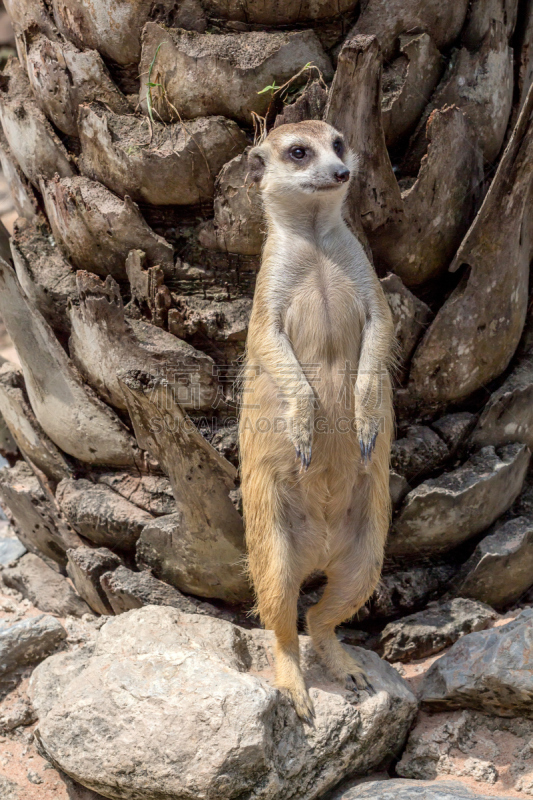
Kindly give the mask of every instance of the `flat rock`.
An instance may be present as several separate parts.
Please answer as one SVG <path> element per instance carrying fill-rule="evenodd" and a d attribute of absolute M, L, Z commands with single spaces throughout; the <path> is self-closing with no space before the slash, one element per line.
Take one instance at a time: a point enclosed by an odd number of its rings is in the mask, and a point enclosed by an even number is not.
<path fill-rule="evenodd" d="M 75 174 L 75 170 L 64 146 L 36 102 L 31 90 L 26 73 L 16 59 L 11 59 L 4 69 L 0 89 L 0 118 L 3 130 L 11 151 L 24 174 L 34 187 L 38 189 L 40 177 L 52 178 L 56 173 L 62 177 L 69 177 Z"/>
<path fill-rule="evenodd" d="M 65 577 L 49 567 L 43 560 L 34 554 L 29 553 L 20 559 L 16 566 L 4 569 L 1 574 L 1 578 L 6 586 L 19 592 L 41 611 L 52 613 L 62 617 L 67 616 L 80 617 L 91 611 L 83 599 L 73 590 Z"/>
<path fill-rule="evenodd" d="M 25 389 L 22 371 L 15 365 L 7 362 L 0 367 L 0 412 L 21 452 L 40 470 L 49 478 L 56 482 L 72 474 L 72 469 L 62 453 L 48 437 L 37 420 L 29 403 Z"/>
<path fill-rule="evenodd" d="M 533 584 L 533 519 L 526 517 L 520 517 L 508 521 L 479 543 L 471 556 L 464 564 L 454 580 L 454 592 L 462 597 L 471 597 L 498 608 L 504 607 L 518 600 Z"/>
<path fill-rule="evenodd" d="M 170 269 L 173 262 L 173 250 L 170 244 L 148 226 L 135 203 L 127 196 L 122 200 L 99 183 L 82 176 L 62 179 L 56 176 L 53 180 L 41 181 L 40 187 L 49 221 L 55 238 L 74 265 L 79 269 L 86 269 L 102 276 L 112 275 L 121 281 L 126 279 L 125 262 L 130 250 L 139 249 L 145 253 L 148 263 Z"/>
<path fill-rule="evenodd" d="M 526 719 L 505 719 L 470 710 L 463 710 L 430 715 L 423 712 L 411 733 L 405 750 L 396 770 L 402 777 L 420 780 L 453 776 L 464 779 L 478 791 L 490 788 L 491 796 L 501 797 L 506 791 L 522 792 L 529 796 L 533 787 L 533 756 L 528 744 L 533 734 L 533 722 Z"/>
<path fill-rule="evenodd" d="M 106 472 L 98 475 L 98 482 L 104 484 L 123 497 L 154 516 L 162 516 L 176 512 L 176 504 L 168 478 L 157 475 L 142 475 L 124 472 Z"/>
<path fill-rule="evenodd" d="M 530 242 L 528 227 L 524 222 L 533 175 L 533 122 L 529 119 L 533 106 L 533 92 L 531 90 L 482 205 L 450 266 L 452 273 L 461 270 L 461 280 L 438 312 L 415 352 L 411 366 L 409 392 L 422 407 L 442 407 L 466 397 L 499 375 L 508 365 L 518 345 L 527 314 Z"/>
<path fill-rule="evenodd" d="M 95 613 L 108 615 L 112 614 L 113 610 L 100 583 L 100 578 L 103 574 L 115 569 L 121 565 L 121 559 L 107 548 L 80 547 L 68 551 L 67 572 L 79 594 Z"/>
<path fill-rule="evenodd" d="M 246 255 L 260 255 L 265 236 L 264 231 L 265 224 L 259 190 L 257 184 L 249 179 L 249 169 L 247 159 L 249 148 L 244 153 L 240 154 L 224 165 L 217 177 L 215 188 L 214 205 L 214 219 L 204 223 L 199 232 L 199 241 L 205 248 Z"/>
<path fill-rule="evenodd" d="M 398 779 L 381 781 L 369 781 L 335 796 L 334 800 L 491 800 L 491 796 L 472 793 L 468 787 L 461 783 L 450 781 L 438 781 L 424 782 Z M 505 796 L 499 795 L 504 800 Z"/>
<path fill-rule="evenodd" d="M 446 415 L 431 423 L 431 427 L 438 433 L 448 446 L 452 455 L 471 431 L 476 422 L 476 416 L 469 412 L 458 412 Z"/>
<path fill-rule="evenodd" d="M 403 283 L 400 277 L 392 273 L 383 278 L 380 282 L 393 316 L 394 333 L 399 351 L 400 368 L 404 369 L 408 366 L 410 358 L 419 340 L 423 334 L 431 319 L 432 313 L 429 307 L 412 293 Z"/>
<path fill-rule="evenodd" d="M 26 34 L 26 62 L 29 80 L 38 104 L 50 120 L 64 133 L 70 136 L 78 136 L 78 108 L 81 104 L 97 101 L 104 103 L 113 112 L 125 114 L 132 111 L 129 103 L 113 82 L 99 54 L 94 50 L 87 49 L 79 50 L 70 42 L 66 40 L 52 41 L 42 33 L 34 31 Z"/>
<path fill-rule="evenodd" d="M 9 536 L 2 535 L 0 538 L 0 566 L 4 567 L 11 565 L 20 559 L 27 552 L 27 548 L 24 545 L 15 535 Z"/>
<path fill-rule="evenodd" d="M 75 530 L 88 539 L 96 544 L 127 551 L 132 550 L 143 529 L 152 519 L 151 515 L 125 499 L 105 485 L 92 483 L 87 480 L 72 480 L 68 479 L 60 482 L 57 489 L 56 498 L 63 512 Z"/>
<path fill-rule="evenodd" d="M 11 672 L 19 667 L 37 663 L 42 660 L 59 647 L 66 637 L 65 629 L 56 618 L 42 615 L 23 620 L 11 626 L 0 627 L 0 675 Z"/>
<path fill-rule="evenodd" d="M 425 675 L 421 689 L 423 702 L 434 709 L 453 708 L 472 708 L 500 716 L 533 718 L 533 686 L 531 680 L 533 665 L 533 651 L 531 639 L 533 628 L 533 608 L 527 608 L 513 621 L 503 626 L 467 635 L 454 644 L 450 650 L 433 664 Z"/>
<path fill-rule="evenodd" d="M 129 320 L 125 318 L 122 298 L 118 284 L 109 275 L 104 283 L 92 273 L 78 271 L 77 278 L 79 301 L 70 305 L 71 332 L 69 351 L 74 362 L 91 387 L 106 401 L 117 408 L 126 410 L 126 403 L 117 375 L 124 370 L 141 370 L 165 379 L 174 386 L 181 404 L 185 409 L 198 411 L 211 409 L 217 395 L 217 382 L 214 362 L 209 356 L 173 335 L 142 320 Z"/>
<path fill-rule="evenodd" d="M 438 468 L 442 466 L 449 456 L 448 447 L 441 437 L 429 427 L 421 425 L 411 425 L 406 429 L 404 437 L 395 440 L 392 445 L 391 458 L 391 467 L 409 482 L 416 478 L 420 478 Z"/>
<path fill-rule="evenodd" d="M 103 574 L 100 579 L 101 586 L 114 613 L 119 614 L 148 605 L 170 606 L 189 614 L 198 613 L 209 614 L 213 616 L 219 616 L 218 609 L 206 603 L 187 597 L 173 587 L 153 577 L 149 571 L 134 572 L 123 566 L 118 566 L 114 571 Z"/>
<path fill-rule="evenodd" d="M 426 658 L 448 647 L 465 634 L 485 629 L 498 616 L 494 610 L 485 604 L 471 600 L 458 598 L 444 603 L 432 603 L 427 609 L 388 624 L 380 635 L 377 650 L 388 662 L 409 661 Z"/>
<path fill-rule="evenodd" d="M 389 555 L 404 556 L 418 554 L 434 554 L 447 551 L 486 529 L 511 506 L 521 490 L 530 459 L 530 451 L 525 445 L 515 444 L 503 447 L 497 453 L 493 447 L 483 448 L 459 468 L 422 483 L 408 494 L 396 520 L 388 544 Z"/>
<path fill-rule="evenodd" d="M 383 93 L 382 104 L 382 119 L 386 142 L 388 147 L 392 146 L 415 127 L 439 80 L 444 68 L 444 59 L 428 33 L 416 33 L 399 36 L 399 55 L 391 62 L 384 63 L 382 82 Z"/>
<path fill-rule="evenodd" d="M 70 330 L 70 321 L 67 311 L 68 304 L 77 298 L 76 273 L 57 245 L 47 225 L 40 219 L 30 220 L 20 219 L 15 222 L 13 237 L 10 242 L 13 261 L 19 282 L 26 294 L 54 330 L 61 334 L 67 334 Z"/>
<path fill-rule="evenodd" d="M 22 290 L 11 267 L 0 258 L 0 313 L 16 349 L 23 371 L 28 398 L 36 418 L 47 435 L 64 452 L 85 462 L 125 467 L 139 464 L 139 455 L 129 431 L 116 415 L 84 383 L 45 319 Z"/>
<path fill-rule="evenodd" d="M 193 120 L 166 125 L 156 121 L 150 123 L 147 117 L 115 114 L 98 103 L 80 107 L 78 123 L 81 146 L 80 171 L 89 178 L 101 182 L 121 197 L 128 195 L 134 200 L 159 206 L 197 204 L 213 198 L 216 177 L 223 165 L 246 147 L 246 137 L 236 123 L 221 116 L 200 117 Z"/>
<path fill-rule="evenodd" d="M 209 16 L 228 20 L 261 25 L 289 25 L 297 23 L 316 21 L 332 18 L 354 11 L 358 4 L 357 0 L 289 0 L 283 4 L 276 0 L 261 0 L 261 2 L 234 0 L 202 0 L 202 5 Z"/>
<path fill-rule="evenodd" d="M 261 93 L 264 88 L 272 84 L 282 85 L 311 61 L 328 80 L 333 74 L 332 66 L 314 32 L 310 30 L 278 33 L 258 32 L 210 35 L 177 29 L 167 29 L 155 23 L 149 23 L 144 27 L 139 74 L 148 75 L 150 82 L 163 84 L 166 90 L 148 87 L 148 80 L 141 83 L 139 101 L 144 112 L 148 114 L 147 95 L 160 119 L 167 122 L 198 117 L 221 115 L 250 124 L 252 111 L 263 117 L 270 103 L 270 92 Z M 307 75 L 303 74 L 292 85 L 305 84 Z M 209 92 L 198 92 L 198 86 L 209 86 Z"/>
<path fill-rule="evenodd" d="M 304 800 L 317 798 L 347 774 L 364 774 L 378 765 L 403 741 L 417 708 L 416 699 L 395 670 L 369 651 L 355 649 L 377 692 L 356 697 L 331 681 L 312 653 L 307 637 L 300 637 L 303 662 L 317 714 L 314 728 L 304 728 L 287 700 L 272 685 L 272 634 L 259 630 L 246 631 L 230 623 L 204 616 L 184 614 L 174 608 L 150 606 L 112 618 L 100 631 L 93 653 L 60 655 L 33 672 L 30 694 L 39 719 L 37 736 L 40 748 L 53 762 L 82 785 L 116 800 L 177 800 L 186 796 L 247 796 L 252 792 L 257 799 L 287 797 L 296 794 Z M 113 748 L 103 746 L 103 741 L 113 741 Z"/>
<path fill-rule="evenodd" d="M 13 519 L 16 532 L 19 539 L 28 550 L 36 555 L 42 555 L 62 565 L 66 563 L 66 549 L 80 546 L 83 542 L 71 527 L 61 513 L 53 498 L 46 495 L 37 478 L 25 461 L 21 460 L 12 467 L 4 467 L 0 472 L 0 497 L 4 505 L 9 511 Z"/>

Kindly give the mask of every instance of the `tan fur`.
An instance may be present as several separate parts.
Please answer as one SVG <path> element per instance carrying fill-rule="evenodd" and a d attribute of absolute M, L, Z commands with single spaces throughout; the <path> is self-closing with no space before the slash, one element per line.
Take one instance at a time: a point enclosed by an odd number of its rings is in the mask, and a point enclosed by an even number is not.
<path fill-rule="evenodd" d="M 348 183 L 336 184 L 334 172 L 355 161 L 349 152 L 339 158 L 332 145 L 342 137 L 325 122 L 305 122 L 277 127 L 249 157 L 261 187 L 268 229 L 249 328 L 239 431 L 243 501 L 250 571 L 263 624 L 276 632 L 276 685 L 288 692 L 300 717 L 309 719 L 313 710 L 299 664 L 297 628 L 297 599 L 302 581 L 315 570 L 325 571 L 328 581 L 322 598 L 308 613 L 308 629 L 316 649 L 333 675 L 343 680 L 352 675 L 358 686 L 365 686 L 363 672 L 334 635 L 336 626 L 354 614 L 369 599 L 379 579 L 390 514 L 389 463 L 392 422 L 392 405 L 388 370 L 393 332 L 391 315 L 378 279 L 361 246 L 341 217 Z M 304 146 L 308 155 L 300 164 L 288 154 L 293 146 Z M 361 447 L 368 448 L 379 429 L 371 460 L 362 461 Z"/>

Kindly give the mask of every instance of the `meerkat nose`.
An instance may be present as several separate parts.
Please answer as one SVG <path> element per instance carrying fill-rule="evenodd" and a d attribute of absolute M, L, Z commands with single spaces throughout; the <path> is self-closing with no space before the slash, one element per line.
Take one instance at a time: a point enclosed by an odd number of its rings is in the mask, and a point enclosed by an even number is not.
<path fill-rule="evenodd" d="M 334 176 L 335 180 L 339 183 L 343 183 L 348 181 L 350 176 L 350 171 L 345 167 L 335 171 Z"/>

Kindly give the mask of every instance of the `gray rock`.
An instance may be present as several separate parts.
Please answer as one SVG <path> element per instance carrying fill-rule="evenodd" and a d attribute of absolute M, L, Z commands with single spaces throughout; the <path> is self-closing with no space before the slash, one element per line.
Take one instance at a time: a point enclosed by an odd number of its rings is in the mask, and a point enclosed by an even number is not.
<path fill-rule="evenodd" d="M 334 800 L 491 800 L 489 796 L 484 796 L 477 793 L 472 793 L 468 787 L 459 783 L 447 781 L 423 783 L 415 781 L 397 779 L 388 781 L 366 782 L 337 796 Z M 504 800 L 504 796 L 500 795 Z"/>
<path fill-rule="evenodd" d="M 4 776 L 0 776 L 0 794 L 3 800 L 22 800 L 22 790 L 20 786 Z"/>
<path fill-rule="evenodd" d="M 411 733 L 405 750 L 396 770 L 401 777 L 422 780 L 427 780 L 452 775 L 480 782 L 491 785 L 498 798 L 503 790 L 509 789 L 529 795 L 533 786 L 533 754 L 529 745 L 533 732 L 533 722 L 525 719 L 504 719 L 469 710 L 432 715 L 423 714 Z"/>
<path fill-rule="evenodd" d="M 357 7 L 355 0 L 288 0 L 284 4 L 277 0 L 264 0 L 260 3 L 251 2 L 244 4 L 239 0 L 202 0 L 202 4 L 208 14 L 216 19 L 220 19 L 271 26 L 276 25 L 287 25 L 304 22 L 321 21 L 351 12 Z"/>
<path fill-rule="evenodd" d="M 31 220 L 35 218 L 38 212 L 38 204 L 33 188 L 16 161 L 10 149 L 6 138 L 0 130 L 0 163 L 2 170 L 7 182 L 14 207 L 20 218 L 25 218 Z"/>
<path fill-rule="evenodd" d="M 249 178 L 249 169 L 247 159 L 248 150 L 227 162 L 217 176 L 214 203 L 214 219 L 203 224 L 199 233 L 199 241 L 205 248 L 246 255 L 255 255 L 261 253 L 264 237 L 265 224 L 258 185 Z"/>
<path fill-rule="evenodd" d="M 396 509 L 401 503 L 408 492 L 410 487 L 406 479 L 401 475 L 391 470 L 389 474 L 389 488 L 393 509 Z"/>
<path fill-rule="evenodd" d="M 508 521 L 480 542 L 471 556 L 462 567 L 454 581 L 454 592 L 463 597 L 474 598 L 497 608 L 504 607 L 517 600 L 533 585 L 533 518 L 520 517 Z"/>
<path fill-rule="evenodd" d="M 430 321 L 432 314 L 430 308 L 405 287 L 400 277 L 392 273 L 380 281 L 393 316 L 395 338 L 399 349 L 400 367 L 406 367 L 417 343 Z"/>
<path fill-rule="evenodd" d="M 64 773 L 60 773 L 60 776 L 65 785 L 69 800 L 105 800 L 102 795 L 98 794 L 76 782 Z"/>
<path fill-rule="evenodd" d="M 68 558 L 67 571 L 79 594 L 96 613 L 106 615 L 111 615 L 113 610 L 100 583 L 100 576 L 116 568 L 122 563 L 119 557 L 106 548 L 81 547 L 67 551 Z"/>
<path fill-rule="evenodd" d="M 420 425 L 411 425 L 407 429 L 403 438 L 393 441 L 391 455 L 391 466 L 393 470 L 405 477 L 408 482 L 416 478 L 420 478 L 443 465 L 449 455 L 448 447 L 439 435 L 426 426 Z"/>
<path fill-rule="evenodd" d="M 21 541 L 15 536 L 6 536 L 2 535 L 0 538 L 0 566 L 7 566 L 15 562 L 23 556 L 27 551 L 27 549 Z"/>
<path fill-rule="evenodd" d="M 89 607 L 79 595 L 74 591 L 65 577 L 52 569 L 40 558 L 33 554 L 29 553 L 20 559 L 16 566 L 4 569 L 0 575 L 5 585 L 19 592 L 40 610 L 62 616 L 71 616 L 80 617 L 90 612 Z"/>
<path fill-rule="evenodd" d="M 371 600 L 371 612 L 373 616 L 380 618 L 388 618 L 413 612 L 423 607 L 430 601 L 435 600 L 441 596 L 455 573 L 455 569 L 447 565 L 435 566 L 414 566 L 407 570 L 401 570 L 391 573 L 383 574 L 377 589 Z"/>
<path fill-rule="evenodd" d="M 451 414 L 445 415 L 431 424 L 432 428 L 438 433 L 448 446 L 452 455 L 454 453 L 472 429 L 475 424 L 476 419 L 475 415 L 469 412 L 458 412 Z"/>
<path fill-rule="evenodd" d="M 209 604 L 189 598 L 171 586 L 153 577 L 149 571 L 133 572 L 122 565 L 113 571 L 104 573 L 99 580 L 114 614 L 119 614 L 148 605 L 158 605 L 174 607 L 185 613 L 207 613 L 213 616 L 219 616 L 217 609 Z"/>
<path fill-rule="evenodd" d="M 81 106 L 78 118 L 81 146 L 80 171 L 88 177 L 101 182 L 121 197 L 128 195 L 134 200 L 159 206 L 196 204 L 211 200 L 214 194 L 215 178 L 225 163 L 246 148 L 246 138 L 235 122 L 220 116 L 199 117 L 184 124 L 180 121 L 168 126 L 154 120 L 151 126 L 147 125 L 146 117 L 114 114 L 99 104 Z"/>
<path fill-rule="evenodd" d="M 429 479 L 408 493 L 387 543 L 389 555 L 399 556 L 433 554 L 447 551 L 486 529 L 511 506 L 521 490 L 530 459 L 530 450 L 523 444 L 514 444 L 503 447 L 497 453 L 493 447 L 484 448 L 474 455 L 462 466 L 435 479 Z"/>
<path fill-rule="evenodd" d="M 308 637 L 301 637 L 303 662 L 317 714 L 314 728 L 305 728 L 288 702 L 271 684 L 272 633 L 256 629 L 249 632 L 223 621 L 204 616 L 183 614 L 174 608 L 150 606 L 112 618 L 100 630 L 93 654 L 74 653 L 49 659 L 32 674 L 30 696 L 39 717 L 37 737 L 41 751 L 78 782 L 114 800 L 177 800 L 186 796 L 278 798 L 297 795 L 304 800 L 317 798 L 347 774 L 366 774 L 401 746 L 417 707 L 416 699 L 395 670 L 370 651 L 356 650 L 377 692 L 358 696 L 331 682 L 311 650 Z"/>
<path fill-rule="evenodd" d="M 261 91 L 275 81 L 278 86 L 294 76 L 310 61 L 319 69 L 327 80 L 333 76 L 331 64 L 312 30 L 277 33 L 263 31 L 235 34 L 220 34 L 215 36 L 176 29 L 169 29 L 150 21 L 144 28 L 139 74 L 152 74 L 152 82 L 164 84 L 165 91 L 148 87 L 148 81 L 141 81 L 139 101 L 144 112 L 147 113 L 147 96 L 150 91 L 153 108 L 159 118 L 167 122 L 176 121 L 179 116 L 185 119 L 207 116 L 220 115 L 248 123 L 252 120 L 251 111 L 264 116 L 270 102 L 270 92 Z M 293 85 L 304 84 L 308 76 L 304 72 Z M 209 92 L 198 92 L 198 86 L 210 86 Z"/>
<path fill-rule="evenodd" d="M 479 602 L 459 598 L 443 603 L 432 603 L 427 609 L 388 624 L 380 635 L 377 650 L 388 662 L 409 661 L 425 658 L 448 647 L 464 635 L 484 629 L 498 616 L 493 609 Z"/>
<path fill-rule="evenodd" d="M 41 661 L 57 649 L 66 636 L 64 628 L 56 618 L 49 616 L 41 615 L 36 617 L 32 617 L 8 627 L 0 627 L 0 675 L 11 672 L 19 667 L 28 665 Z"/>
<path fill-rule="evenodd" d="M 109 472 L 98 475 L 98 482 L 104 484 L 123 497 L 154 516 L 161 516 L 176 512 L 176 504 L 168 478 L 156 475 L 141 475 L 137 473 L 117 472 Z"/>
<path fill-rule="evenodd" d="M 533 630 L 533 608 L 527 608 L 513 621 L 503 626 L 484 631 L 469 634 L 454 644 L 450 650 L 430 667 L 422 684 L 422 701 L 433 708 L 473 708 L 504 717 L 522 716 L 533 719 L 533 684 L 531 677 L 533 666 L 532 634 Z"/>
<path fill-rule="evenodd" d="M 73 527 L 83 536 L 96 544 L 127 551 L 133 549 L 145 525 L 153 519 L 151 515 L 128 501 L 103 484 L 94 484 L 87 480 L 73 480 L 67 479 L 60 482 L 57 489 L 56 498 L 63 512 Z"/>
<path fill-rule="evenodd" d="M 37 721 L 37 718 L 29 700 L 25 693 L 19 693 L 15 690 L 4 698 L 1 705 L 0 718 L 0 734 L 14 730 L 20 727 L 30 725 Z"/>

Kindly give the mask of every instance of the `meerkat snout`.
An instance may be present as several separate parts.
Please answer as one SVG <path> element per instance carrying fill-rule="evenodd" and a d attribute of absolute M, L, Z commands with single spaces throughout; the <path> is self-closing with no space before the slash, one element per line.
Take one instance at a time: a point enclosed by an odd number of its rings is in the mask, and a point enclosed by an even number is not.
<path fill-rule="evenodd" d="M 279 126 L 270 133 L 262 144 L 253 148 L 250 152 L 248 159 L 251 179 L 261 184 L 262 196 L 298 193 L 316 196 L 332 192 L 339 195 L 339 199 L 344 196 L 356 163 L 356 158 L 346 146 L 342 134 L 331 126 L 323 122 L 314 120 Z"/>

